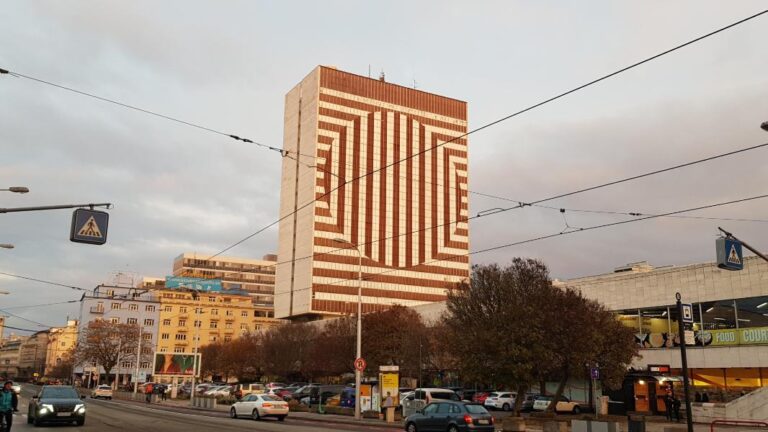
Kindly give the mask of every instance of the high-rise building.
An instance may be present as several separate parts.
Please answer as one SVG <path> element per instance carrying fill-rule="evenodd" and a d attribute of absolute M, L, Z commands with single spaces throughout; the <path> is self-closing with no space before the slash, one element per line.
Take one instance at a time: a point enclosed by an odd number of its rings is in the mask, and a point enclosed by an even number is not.
<path fill-rule="evenodd" d="M 461 101 L 321 66 L 316 68 L 286 95 L 282 174 L 278 263 L 276 267 L 275 312 L 277 318 L 312 319 L 355 312 L 357 307 L 358 248 L 362 256 L 363 312 L 386 308 L 394 304 L 413 306 L 446 299 L 446 288 L 468 277 L 467 170 L 467 104 Z"/>
<path fill-rule="evenodd" d="M 173 266 L 173 276 L 207 279 L 220 279 L 223 292 L 244 292 L 251 296 L 253 304 L 264 316 L 273 317 L 276 255 L 272 254 L 265 255 L 261 260 L 243 258 L 219 256 L 208 260 L 208 256 L 203 256 L 192 253 L 185 253 L 175 258 Z"/>

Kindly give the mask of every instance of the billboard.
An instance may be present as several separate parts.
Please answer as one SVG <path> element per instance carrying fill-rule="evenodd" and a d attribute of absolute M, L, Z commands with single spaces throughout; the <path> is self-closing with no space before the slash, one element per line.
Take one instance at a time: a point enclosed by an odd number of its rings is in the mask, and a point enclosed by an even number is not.
<path fill-rule="evenodd" d="M 166 276 L 165 281 L 165 288 L 178 288 L 182 287 L 200 291 L 213 292 L 218 292 L 222 291 L 221 279 L 206 279 L 190 277 L 186 277 Z"/>
<path fill-rule="evenodd" d="M 182 353 L 156 353 L 154 366 L 153 370 L 155 375 L 169 375 L 186 376 L 199 375 L 201 357 L 200 354 Z M 197 358 L 197 373 L 194 373 L 195 355 Z"/>

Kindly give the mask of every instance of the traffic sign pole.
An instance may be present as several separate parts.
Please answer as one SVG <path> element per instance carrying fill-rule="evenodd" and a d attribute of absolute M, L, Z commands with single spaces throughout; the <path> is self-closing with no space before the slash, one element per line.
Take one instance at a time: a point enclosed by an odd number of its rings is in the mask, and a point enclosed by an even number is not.
<path fill-rule="evenodd" d="M 759 251 L 751 246 L 745 242 L 739 239 L 729 232 L 720 227 L 718 227 L 719 230 L 725 234 L 727 238 L 731 238 L 739 242 L 746 248 L 764 260 L 768 262 L 768 257 L 767 257 Z"/>
<path fill-rule="evenodd" d="M 686 412 L 687 432 L 693 432 L 692 409 L 690 398 L 688 371 L 686 346 L 685 331 L 685 323 L 683 320 L 683 305 L 681 301 L 681 295 L 678 291 L 676 294 L 676 303 L 678 318 L 678 326 L 680 342 L 680 349 L 684 391 L 684 396 L 686 408 Z"/>

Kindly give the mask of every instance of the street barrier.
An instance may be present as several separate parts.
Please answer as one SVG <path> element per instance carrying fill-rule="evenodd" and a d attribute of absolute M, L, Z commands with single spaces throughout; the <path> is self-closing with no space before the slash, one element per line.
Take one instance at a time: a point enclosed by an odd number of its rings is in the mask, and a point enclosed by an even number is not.
<path fill-rule="evenodd" d="M 741 426 L 757 428 L 768 428 L 768 423 L 763 421 L 743 420 L 722 419 L 718 419 L 710 422 L 710 432 L 715 432 L 715 425 L 732 426 Z"/>

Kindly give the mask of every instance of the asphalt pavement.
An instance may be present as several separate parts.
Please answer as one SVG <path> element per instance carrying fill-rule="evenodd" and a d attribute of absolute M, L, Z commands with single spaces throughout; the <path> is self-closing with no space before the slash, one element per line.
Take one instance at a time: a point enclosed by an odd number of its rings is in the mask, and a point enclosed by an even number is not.
<path fill-rule="evenodd" d="M 254 421 L 249 419 L 232 419 L 192 413 L 179 413 L 151 407 L 140 406 L 113 401 L 86 400 L 86 418 L 85 425 L 81 427 L 65 425 L 46 425 L 35 427 L 27 423 L 27 411 L 29 398 L 38 391 L 39 387 L 22 384 L 22 392 L 19 404 L 19 413 L 15 415 L 12 431 L 30 431 L 71 429 L 84 432 L 121 431 L 176 432 L 208 431 L 225 432 L 259 431 L 270 432 L 326 432 L 349 431 L 393 432 L 403 430 L 399 428 L 385 429 L 380 427 L 372 428 L 340 424 L 321 423 L 305 420 L 293 419 L 289 416 L 283 423 L 273 420 Z"/>

